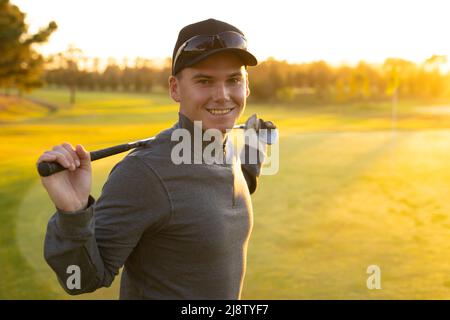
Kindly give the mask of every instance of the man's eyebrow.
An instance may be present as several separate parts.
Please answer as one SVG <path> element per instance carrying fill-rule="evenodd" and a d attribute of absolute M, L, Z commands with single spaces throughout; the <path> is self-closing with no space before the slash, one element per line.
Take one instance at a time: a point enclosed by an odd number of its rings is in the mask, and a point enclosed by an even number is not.
<path fill-rule="evenodd" d="M 206 74 L 199 73 L 195 75 L 190 79 L 194 80 L 200 78 L 209 78 L 207 79 L 213 78 L 213 77 Z"/>
<path fill-rule="evenodd" d="M 229 78 L 238 76 L 242 76 L 244 75 L 240 72 L 235 72 L 233 73 L 228 76 Z"/>
<path fill-rule="evenodd" d="M 195 80 L 201 78 L 211 79 L 215 77 L 205 74 L 199 73 L 195 75 L 190 79 Z M 228 75 L 228 78 L 239 76 L 243 76 L 241 72 L 235 72 Z"/>

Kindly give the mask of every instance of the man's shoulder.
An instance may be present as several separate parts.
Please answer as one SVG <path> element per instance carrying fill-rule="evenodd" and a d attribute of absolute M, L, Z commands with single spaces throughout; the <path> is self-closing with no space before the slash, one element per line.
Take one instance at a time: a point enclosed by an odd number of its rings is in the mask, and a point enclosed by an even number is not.
<path fill-rule="evenodd" d="M 149 181 L 151 181 L 150 185 L 155 185 L 161 181 L 160 166 L 157 164 L 161 161 L 156 156 L 150 153 L 142 151 L 134 152 L 127 155 L 121 160 L 114 165 L 109 174 L 108 179 L 108 184 L 115 184 L 129 187 L 130 185 L 137 186 L 149 185 Z"/>
<path fill-rule="evenodd" d="M 174 126 L 160 132 L 154 139 L 147 141 L 145 145 L 134 149 L 130 152 L 127 155 L 122 161 L 131 164 L 135 161 L 139 162 L 145 165 L 150 169 L 158 171 L 157 169 L 162 165 L 167 166 L 168 163 L 171 163 L 171 152 L 173 143 L 171 140 L 171 134 L 177 128 Z"/>

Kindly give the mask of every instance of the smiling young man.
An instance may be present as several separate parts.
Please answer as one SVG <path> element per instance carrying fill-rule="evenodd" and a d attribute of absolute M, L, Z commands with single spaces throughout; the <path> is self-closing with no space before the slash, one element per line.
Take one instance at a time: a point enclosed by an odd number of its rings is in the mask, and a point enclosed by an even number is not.
<path fill-rule="evenodd" d="M 250 93 L 247 72 L 242 61 L 235 53 L 226 52 L 220 52 L 206 58 L 192 67 L 183 69 L 175 76 L 171 76 L 169 80 L 171 97 L 176 101 L 180 103 L 180 112 L 192 121 L 202 121 L 202 125 L 204 129 L 217 129 L 224 133 L 228 130 L 232 129 L 237 120 L 244 111 L 246 99 Z"/>
<path fill-rule="evenodd" d="M 246 39 L 240 30 L 222 21 L 208 19 L 184 27 L 180 32 L 174 49 L 172 74 L 169 79 L 171 97 L 180 105 L 178 122 L 172 127 L 159 133 L 147 146 L 135 149 L 113 168 L 97 201 L 91 195 L 91 163 L 89 153 L 79 144 L 75 149 L 68 143 L 56 146 L 42 155 L 38 161 L 56 161 L 70 169 L 41 179 L 57 210 L 48 223 L 44 252 L 45 259 L 55 272 L 63 288 L 70 294 L 79 294 L 110 286 L 123 265 L 120 294 L 120 299 L 240 299 L 246 265 L 246 250 L 253 223 L 253 215 L 250 194 L 255 191 L 261 164 L 242 163 L 237 156 L 229 163 L 174 164 L 171 157 L 175 143 L 171 137 L 179 128 L 193 134 L 198 120 L 203 130 L 218 129 L 223 140 L 218 142 L 226 155 L 232 154 L 226 131 L 232 128 L 244 110 L 249 91 L 246 66 L 256 65 L 256 58 L 247 51 Z M 209 143 L 202 142 L 202 151 Z"/>

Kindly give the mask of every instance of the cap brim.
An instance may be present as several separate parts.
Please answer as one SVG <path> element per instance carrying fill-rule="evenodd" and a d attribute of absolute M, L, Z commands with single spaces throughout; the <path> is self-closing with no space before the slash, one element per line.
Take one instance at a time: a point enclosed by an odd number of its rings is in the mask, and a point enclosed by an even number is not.
<path fill-rule="evenodd" d="M 193 59 L 187 63 L 186 63 L 184 67 L 190 67 L 199 62 L 211 56 L 212 55 L 222 52 L 228 52 L 236 54 L 242 61 L 244 65 L 252 66 L 256 66 L 257 64 L 257 59 L 249 52 L 245 50 L 236 48 L 220 48 L 218 49 L 212 50 L 205 53 Z"/>

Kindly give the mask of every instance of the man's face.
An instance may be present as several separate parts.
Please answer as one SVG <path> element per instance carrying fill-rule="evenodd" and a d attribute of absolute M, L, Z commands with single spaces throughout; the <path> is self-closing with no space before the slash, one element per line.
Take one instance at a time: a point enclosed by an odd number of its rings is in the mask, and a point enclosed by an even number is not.
<path fill-rule="evenodd" d="M 204 130 L 213 128 L 217 129 L 224 133 L 229 129 L 233 128 L 237 120 L 244 111 L 246 103 L 246 99 L 250 93 L 248 85 L 248 77 L 247 72 L 240 59 L 233 54 L 224 52 L 213 55 L 198 63 L 191 67 L 183 69 L 176 77 L 172 76 L 169 78 L 170 94 L 175 101 L 180 103 L 180 112 L 186 116 L 192 121 L 202 121 L 202 126 Z"/>

